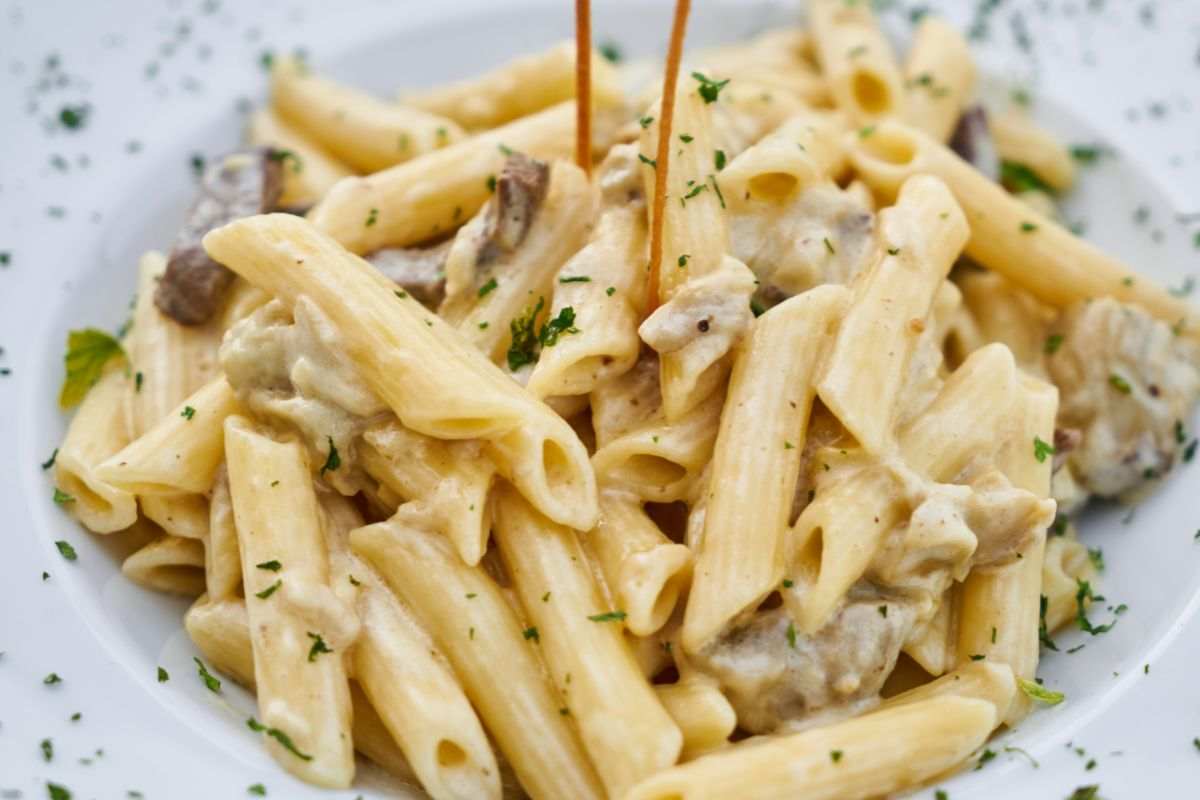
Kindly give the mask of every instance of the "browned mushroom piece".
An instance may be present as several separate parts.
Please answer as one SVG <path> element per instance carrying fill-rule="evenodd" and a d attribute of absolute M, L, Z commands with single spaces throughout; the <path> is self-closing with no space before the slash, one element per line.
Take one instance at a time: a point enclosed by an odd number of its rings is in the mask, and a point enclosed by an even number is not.
<path fill-rule="evenodd" d="M 449 239 L 438 244 L 427 247 L 399 248 L 385 248 L 368 255 L 367 260 L 389 279 L 427 308 L 435 310 L 445 296 L 445 262 L 453 239 Z"/>
<path fill-rule="evenodd" d="M 489 204 L 476 264 L 482 266 L 517 248 L 524 239 L 545 196 L 549 185 L 549 165 L 520 153 L 513 153 L 508 156 L 502 171 L 496 181 L 496 203 Z"/>
<path fill-rule="evenodd" d="M 952 150 L 993 180 L 998 180 L 1000 173 L 1000 161 L 990 131 L 987 112 L 983 106 L 975 105 L 965 110 L 960 118 L 949 143 Z"/>
<path fill-rule="evenodd" d="M 203 172 L 200 183 L 200 192 L 190 209 L 171 251 L 167 268 L 155 293 L 155 304 L 162 313 L 182 324 L 193 325 L 204 323 L 214 314 L 234 276 L 228 269 L 209 258 L 201 244 L 202 237 L 211 230 L 237 219 L 274 210 L 282 192 L 281 159 L 271 148 L 255 148 L 231 153 L 216 160 Z"/>

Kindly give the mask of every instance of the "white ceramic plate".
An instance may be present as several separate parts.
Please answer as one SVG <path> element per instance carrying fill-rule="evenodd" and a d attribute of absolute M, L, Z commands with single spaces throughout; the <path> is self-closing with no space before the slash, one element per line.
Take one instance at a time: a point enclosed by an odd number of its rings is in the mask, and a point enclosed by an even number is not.
<path fill-rule="evenodd" d="M 511 56 L 571 35 L 570 3 L 406 2 L 245 2 L 198 0 L 87 3 L 64 0 L 5 0 L 0 7 L 0 254 L 0 368 L 12 371 L 0 377 L 0 652 L 0 797 L 45 797 L 47 780 L 67 786 L 77 798 L 121 798 L 134 789 L 149 798 L 239 797 L 259 781 L 276 797 L 391 797 L 369 770 L 351 792 L 314 791 L 281 772 L 243 723 L 254 703 L 228 680 L 220 698 L 202 689 L 191 663 L 193 649 L 179 626 L 185 603 L 142 590 L 121 578 L 112 546 L 80 529 L 51 502 L 51 482 L 40 468 L 65 430 L 55 404 L 66 330 L 91 324 L 116 329 L 127 315 L 139 253 L 168 245 L 192 193 L 191 154 L 219 152 L 237 142 L 244 99 L 263 97 L 262 51 L 305 48 L 319 69 L 381 93 L 471 74 Z M 1075 631 L 1059 637 L 1061 652 L 1045 656 L 1041 675 L 1069 698 L 991 744 L 996 760 L 941 785 L 954 800 L 1014 797 L 1067 798 L 1077 786 L 1100 783 L 1103 798 L 1196 796 L 1200 765 L 1200 695 L 1194 667 L 1200 657 L 1200 624 L 1194 619 L 1200 586 L 1198 469 L 1193 463 L 1131 514 L 1119 509 L 1090 513 L 1083 528 L 1088 545 L 1103 548 L 1108 568 L 1100 583 L 1110 603 L 1130 607 L 1112 633 L 1097 638 Z M 982 23 L 990 35 L 978 52 L 992 78 L 1029 89 L 1040 119 L 1071 142 L 1104 142 L 1118 153 L 1083 172 L 1068 217 L 1087 222 L 1087 235 L 1159 281 L 1177 286 L 1200 268 L 1200 250 L 1193 247 L 1200 211 L 1200 6 L 1191 0 L 1150 3 L 1011 1 L 987 15 L 988 2 L 926 2 L 965 28 Z M 667 2 L 596 2 L 596 39 L 617 42 L 627 55 L 647 55 L 662 47 L 667 32 Z M 739 38 L 791 15 L 775 3 L 696 3 L 688 42 L 694 46 Z M 62 106 L 89 103 L 86 126 L 71 132 L 55 122 Z M 909 3 L 883 2 L 890 25 L 906 35 Z M 80 559 L 68 564 L 54 549 L 56 538 L 73 542 Z M 39 743 L 52 739 L 54 759 L 46 762 Z M 155 681 L 158 664 L 170 671 L 169 683 Z M 50 671 L 64 678 L 59 685 L 42 684 Z"/>

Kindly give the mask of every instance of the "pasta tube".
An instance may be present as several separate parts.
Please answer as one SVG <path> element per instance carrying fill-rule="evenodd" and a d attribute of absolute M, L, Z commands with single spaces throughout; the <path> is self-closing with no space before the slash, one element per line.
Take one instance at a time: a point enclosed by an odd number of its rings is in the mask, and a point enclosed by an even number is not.
<path fill-rule="evenodd" d="M 821 400 L 869 453 L 880 454 L 890 448 L 897 402 L 917 340 L 932 307 L 936 292 L 960 253 L 969 233 L 965 217 L 949 190 L 939 179 L 918 175 L 905 183 L 894 206 L 880 213 L 880 235 L 885 252 L 854 288 L 854 299 L 840 327 L 826 369 L 817 387 Z"/>
<path fill-rule="evenodd" d="M 560 709 L 564 708 L 547 679 L 532 643 L 522 635 L 522 624 L 503 593 L 480 566 L 469 567 L 460 560 L 443 537 L 407 525 L 395 519 L 362 528 L 351 533 L 351 548 L 379 571 L 390 587 L 412 607 L 454 668 L 466 692 L 526 790 L 536 800 L 556 800 L 560 798 L 603 798 L 604 792 L 581 745 Z"/>
<path fill-rule="evenodd" d="M 284 768 L 311 783 L 332 788 L 349 787 L 354 775 L 350 697 L 341 649 L 353 640 L 358 622 L 328 586 L 328 561 L 311 474 L 303 447 L 297 442 L 279 443 L 255 431 L 244 417 L 232 416 L 225 421 L 225 445 L 232 501 L 241 552 L 259 708 L 268 750 Z M 267 736 L 272 729 L 283 735 Z M 278 569 L 261 566 L 275 563 Z"/>
<path fill-rule="evenodd" d="M 343 338 L 345 350 L 367 385 L 395 412 L 404 425 L 426 435 L 450 439 L 487 438 L 501 470 L 550 518 L 579 529 L 590 529 L 598 515 L 594 477 L 589 467 L 585 448 L 566 422 L 526 392 L 411 297 L 398 297 L 388 280 L 305 221 L 288 215 L 276 214 L 245 218 L 210 233 L 203 239 L 209 254 L 289 305 L 303 294 L 331 319 Z"/>
<path fill-rule="evenodd" d="M 495 512 L 497 542 L 510 577 L 532 626 L 533 636 L 573 718 L 577 721 L 583 744 L 610 796 L 620 797 L 636 782 L 675 763 L 682 746 L 682 733 L 662 707 L 623 639 L 621 622 L 625 614 L 606 607 L 576 532 L 544 519 L 510 487 L 497 488 Z"/>
<path fill-rule="evenodd" d="M 849 292 L 841 286 L 827 286 L 798 295 L 773 308 L 757 320 L 736 357 L 715 446 L 704 531 L 684 621 L 682 640 L 685 651 L 698 652 L 735 617 L 758 604 L 779 585 L 785 569 L 784 544 L 814 391 L 814 380 L 831 330 L 845 312 Z"/>
<path fill-rule="evenodd" d="M 965 213 L 970 230 L 965 254 L 1032 293 L 1039 301 L 1061 308 L 1080 300 L 1106 296 L 1135 304 L 1184 333 L 1195 334 L 1200 321 L 1190 304 L 1145 280 L 1132 280 L 1132 269 L 1032 209 L 975 170 L 947 148 L 917 130 L 894 121 L 881 122 L 869 136 L 857 138 L 850 146 L 850 159 L 861 179 L 883 197 L 893 196 L 908 177 L 924 172 L 945 181 Z"/>

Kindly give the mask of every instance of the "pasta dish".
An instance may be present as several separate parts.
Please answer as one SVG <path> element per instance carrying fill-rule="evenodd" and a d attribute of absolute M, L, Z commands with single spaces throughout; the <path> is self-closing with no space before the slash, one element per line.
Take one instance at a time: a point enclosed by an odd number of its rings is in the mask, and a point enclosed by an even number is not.
<path fill-rule="evenodd" d="M 657 77 L 592 51 L 586 1 L 579 1 L 577 38 L 473 78 L 384 100 L 326 78 L 303 58 L 276 54 L 270 66 L 270 102 L 250 115 L 245 148 L 208 161 L 175 242 L 140 259 L 132 322 L 119 337 L 90 327 L 70 332 L 61 405 L 79 406 L 53 462 L 54 500 L 89 530 L 130 544 L 122 573 L 142 586 L 195 599 L 183 620 L 208 689 L 228 679 L 256 691 L 258 714 L 245 721 L 283 769 L 318 787 L 350 787 L 357 752 L 434 798 L 697 800 L 701 798 L 871 798 L 926 785 L 978 761 L 993 733 L 1065 698 L 1036 677 L 1039 657 L 1067 625 L 1101 636 L 1120 619 L 1100 601 L 1096 567 L 1073 522 L 1091 498 L 1136 500 L 1196 453 L 1191 417 L 1200 392 L 1200 319 L 1179 291 L 1162 289 L 1071 231 L 1056 205 L 1086 159 L 1035 124 L 1021 103 L 981 105 L 966 40 L 949 24 L 927 15 L 898 56 L 865 2 L 810 0 L 806 27 L 772 29 L 747 42 L 682 54 L 688 2 L 679 0 L 665 67 Z"/>

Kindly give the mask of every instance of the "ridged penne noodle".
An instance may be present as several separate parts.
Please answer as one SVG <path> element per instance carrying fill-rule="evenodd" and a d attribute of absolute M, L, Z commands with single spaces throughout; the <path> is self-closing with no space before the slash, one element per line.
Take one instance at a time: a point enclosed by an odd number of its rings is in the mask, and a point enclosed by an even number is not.
<path fill-rule="evenodd" d="M 908 366 L 937 291 L 961 251 L 969 233 L 964 215 L 947 187 L 938 179 L 918 175 L 905 183 L 894 206 L 880 213 L 881 252 L 879 259 L 855 285 L 853 300 L 842 322 L 825 371 L 817 385 L 820 399 L 868 452 L 879 454 L 889 449 L 897 401 Z"/>
<path fill-rule="evenodd" d="M 841 286 L 820 287 L 784 301 L 757 319 L 736 355 L 714 451 L 702 546 L 699 550 L 683 628 L 682 645 L 690 653 L 699 651 L 735 617 L 759 604 L 780 583 L 785 571 L 784 545 L 820 363 L 832 330 L 844 313 L 850 293 Z"/>
<path fill-rule="evenodd" d="M 838 177 L 846 165 L 842 136 L 846 129 L 845 117 L 838 112 L 805 110 L 791 117 L 778 128 L 735 158 L 721 173 L 721 182 L 732 205 L 744 204 L 746 200 L 782 202 L 789 200 L 799 192 L 821 179 Z"/>
<path fill-rule="evenodd" d="M 595 481 L 588 464 L 586 451 L 568 424 L 516 384 L 411 297 L 398 298 L 387 279 L 305 221 L 288 215 L 276 214 L 243 219 L 208 234 L 204 240 L 208 253 L 287 304 L 304 294 L 334 322 L 363 380 L 388 404 L 406 426 L 432 437 L 456 439 L 487 438 L 503 472 L 552 519 L 583 530 L 593 526 L 597 513 Z"/>
<path fill-rule="evenodd" d="M 807 30 L 800 28 L 783 28 L 767 31 L 746 41 L 704 50 L 696 57 L 715 79 L 734 78 L 738 84 L 749 81 L 789 93 L 806 103 L 814 106 L 827 105 L 829 101 L 828 88 L 809 58 L 812 42 Z"/>
<path fill-rule="evenodd" d="M 688 497 L 692 485 L 711 457 L 724 398 L 721 392 L 715 390 L 703 403 L 674 423 L 668 422 L 661 411 L 656 412 L 648 421 L 614 438 L 599 448 L 591 459 L 599 484 L 629 491 L 647 501 L 670 502 Z"/>
<path fill-rule="evenodd" d="M 461 229 L 447 257 L 448 296 L 439 309 L 439 315 L 457 330 L 462 338 L 472 344 L 493 361 L 503 363 L 506 350 L 511 343 L 510 322 L 526 313 L 540 300 L 547 306 L 554 289 L 555 276 L 566 261 L 585 245 L 593 224 L 593 210 L 597 201 L 596 192 L 581 169 L 561 159 L 551 165 L 546 194 L 518 248 L 512 254 L 496 257 L 486 266 L 494 289 L 481 291 L 482 279 L 451 294 L 450 277 L 463 259 L 472 263 L 461 265 L 467 273 L 476 274 L 475 259 L 479 252 L 477 223 L 485 224 L 480 216 Z M 480 215 L 488 215 L 489 206 Z M 492 204 L 500 201 L 495 195 Z"/>
<path fill-rule="evenodd" d="M 563 705 L 546 677 L 534 644 L 522 635 L 522 624 L 501 590 L 480 566 L 470 567 L 460 561 L 443 537 L 392 520 L 355 530 L 351 536 L 352 550 L 372 564 L 382 575 L 390 587 L 409 604 L 453 666 L 469 698 L 514 769 L 522 785 L 534 800 L 554 800 L 558 798 L 603 798 L 604 791 L 562 709 Z"/>
<path fill-rule="evenodd" d="M 203 541 L 208 533 L 210 510 L 207 498 L 200 494 L 177 493 L 143 496 L 138 499 L 142 515 L 156 523 L 167 533 L 179 537 Z"/>
<path fill-rule="evenodd" d="M 840 0 L 813 0 L 809 9 L 814 41 L 823 76 L 836 106 L 847 114 L 856 125 L 865 125 L 885 117 L 901 113 L 904 105 L 904 92 L 901 73 L 891 46 L 881 30 L 869 4 L 861 3 L 848 4 Z"/>
<path fill-rule="evenodd" d="M 1046 331 L 1054 316 L 1054 312 L 1036 301 L 1027 293 L 1002 276 L 992 272 L 978 271 L 964 274 L 956 280 L 962 292 L 964 308 L 970 315 L 984 343 L 999 342 L 1008 346 L 1017 362 L 1025 370 L 1037 375 L 1044 372 L 1043 362 L 1046 344 Z"/>
<path fill-rule="evenodd" d="M 896 479 L 886 467 L 865 465 L 820 492 L 802 512 L 789 533 L 787 545 L 789 577 L 807 591 L 784 593 L 784 601 L 802 633 L 813 634 L 825 623 L 852 584 L 862 576 L 887 531 L 900 520 L 901 507 L 893 500 L 897 490 Z M 950 377 L 926 411 L 898 433 L 898 448 L 908 465 L 922 475 L 939 482 L 951 481 L 975 460 L 994 454 L 998 437 L 1011 419 L 1011 409 L 1017 390 L 1017 376 L 1011 353 L 1001 345 L 990 345 L 973 353 Z"/>
<path fill-rule="evenodd" d="M 96 472 L 99 464 L 128 443 L 131 435 L 126 423 L 126 407 L 133 387 L 124 358 L 108 366 L 99 380 L 89 391 L 71 422 L 54 459 L 54 479 L 57 490 L 65 496 L 58 498 L 60 504 L 93 533 L 110 533 L 125 529 L 137 520 L 137 503 L 134 495 L 101 479 Z"/>
<path fill-rule="evenodd" d="M 209 506 L 209 526 L 203 539 L 206 594 L 214 602 L 223 601 L 234 597 L 242 585 L 242 573 L 240 553 L 227 472 L 222 468 L 218 473 L 213 484 Z"/>
<path fill-rule="evenodd" d="M 934 615 L 925 623 L 916 628 L 905 643 L 902 651 L 911 658 L 929 675 L 936 677 L 943 675 L 954 667 L 958 660 L 959 591 L 960 585 L 956 583 L 944 593 Z"/>
<path fill-rule="evenodd" d="M 745 76 L 734 80 L 721 92 L 719 102 L 711 105 L 711 136 L 714 166 L 719 173 L 717 150 L 722 151 L 727 160 L 731 160 L 781 125 L 785 120 L 805 109 L 805 103 L 789 90 L 778 88 L 768 78 L 761 79 Z"/>
<path fill-rule="evenodd" d="M 366 93 L 312 74 L 306 64 L 295 58 L 276 57 L 271 65 L 271 100 L 274 111 L 284 120 L 318 143 L 344 163 L 363 172 L 373 172 L 407 161 L 461 140 L 465 136 L 460 127 L 449 119 L 418 109 L 378 100 Z"/>
<path fill-rule="evenodd" d="M 215 377 L 218 370 L 217 353 L 224 327 L 219 314 L 203 325 L 182 325 L 162 314 L 154 303 L 155 290 L 166 269 L 167 260 L 161 253 L 150 251 L 139 260 L 138 290 L 128 350 L 136 385 L 129 404 L 130 437 L 136 439 L 157 423 L 183 400 Z M 241 292 L 235 285 L 230 291 L 230 309 Z"/>
<path fill-rule="evenodd" d="M 330 590 L 328 561 L 320 514 L 305 451 L 298 442 L 277 442 L 254 430 L 245 418 L 234 416 L 225 421 L 225 445 L 231 494 L 242 560 L 260 716 L 266 732 L 280 730 L 293 747 L 283 744 L 284 739 L 263 735 L 269 751 L 284 768 L 311 783 L 332 788 L 349 787 L 354 775 L 350 698 L 342 651 L 357 635 L 357 618 Z"/>
<path fill-rule="evenodd" d="M 976 72 L 967 41 L 959 31 L 937 16 L 927 16 L 917 25 L 905 68 L 905 83 L 906 91 L 903 115 L 904 120 L 939 141 L 946 142 L 953 132 L 974 88 Z"/>
<path fill-rule="evenodd" d="M 251 117 L 247 132 L 249 142 L 256 145 L 269 146 L 288 155 L 282 157 L 282 172 L 283 188 L 279 202 L 281 206 L 291 208 L 305 208 L 320 200 L 336 182 L 353 174 L 350 168 L 325 151 L 320 145 L 283 120 L 272 110 L 266 108 L 255 112 Z"/>
<path fill-rule="evenodd" d="M 660 703 L 622 638 L 622 610 L 608 608 L 596 583 L 576 532 L 545 519 L 510 487 L 498 487 L 495 507 L 496 537 L 506 568 L 531 624 L 525 635 L 540 649 L 572 718 L 577 722 L 583 744 L 610 796 L 620 797 L 635 783 L 675 763 L 682 746 L 682 734 Z"/>
<path fill-rule="evenodd" d="M 537 112 L 575 96 L 575 46 L 573 42 L 564 42 L 538 53 L 519 57 L 478 76 L 426 90 L 400 93 L 400 102 L 453 120 L 468 129 L 488 129 Z M 591 90 L 593 103 L 602 107 L 618 106 L 623 100 L 617 71 L 604 59 L 593 52 L 591 60 Z"/>
<path fill-rule="evenodd" d="M 1005 710 L 1009 708 L 1016 694 L 1016 682 L 1011 668 L 1006 664 L 980 660 L 965 663 L 946 675 L 884 700 L 880 707 L 885 709 L 925 701 L 935 697 L 952 696 L 987 701 L 992 705 L 997 716 L 997 724 L 1002 721 Z"/>
<path fill-rule="evenodd" d="M 429 637 L 408 610 L 396 600 L 378 578 L 365 567 L 355 573 L 361 584 L 357 607 L 363 628 L 353 650 L 354 675 L 429 795 L 436 800 L 500 798 L 499 771 L 485 732 L 443 656 L 437 653 Z"/>
<path fill-rule="evenodd" d="M 944 146 L 915 129 L 893 121 L 881 122 L 869 136 L 856 138 L 850 149 L 850 159 L 861 179 L 883 197 L 892 197 L 910 176 L 923 173 L 936 176 L 946 183 L 965 213 L 971 231 L 965 253 L 983 266 L 994 270 L 1033 294 L 1041 302 L 1060 308 L 1082 299 L 1108 296 L 1143 307 L 1149 313 L 1187 333 L 1194 334 L 1200 322 L 1190 304 L 1148 281 L 1131 279 L 1135 271 L 1058 224 L 1033 211 Z"/>
<path fill-rule="evenodd" d="M 974 570 L 963 584 L 961 593 L 958 656 L 961 664 L 982 654 L 987 660 L 1008 664 L 1019 679 L 1031 680 L 1035 677 L 1039 656 L 1039 614 L 1046 532 L 1043 528 L 1032 532 L 1031 542 L 1012 564 Z M 1035 441 L 1052 442 L 1058 403 L 1058 391 L 1054 386 L 1031 377 L 1023 377 L 1016 404 L 1015 434 L 1000 451 L 998 465 L 1013 485 L 1043 498 L 1049 496 L 1052 459 L 1038 450 Z M 1004 714 L 1006 723 L 1013 725 L 1031 709 L 1031 702 L 1023 693 Z"/>
<path fill-rule="evenodd" d="M 1004 113 L 991 115 L 988 120 L 988 127 L 997 153 L 1002 161 L 1012 162 L 1027 167 L 1054 190 L 1063 191 L 1070 189 L 1075 179 L 1075 162 L 1067 148 L 1056 136 L 1039 127 L 1026 113 L 1010 110 Z"/>
<path fill-rule="evenodd" d="M 476 565 L 486 551 L 490 528 L 487 506 L 488 494 L 495 478 L 495 465 L 483 452 L 482 443 L 475 441 L 450 442 L 415 433 L 394 419 L 370 426 L 363 434 L 359 455 L 367 472 L 384 486 L 396 494 L 399 500 L 419 502 L 428 519 L 435 522 L 453 543 L 460 557 L 469 565 Z"/>
<path fill-rule="evenodd" d="M 740 800 L 779 800 L 802 797 L 806 800 L 866 800 L 922 783 L 957 765 L 985 741 L 998 721 L 994 706 L 985 700 L 946 696 L 901 705 L 796 734 L 746 741 L 662 772 L 636 786 L 626 800 L 700 800 L 736 797 Z"/>
<path fill-rule="evenodd" d="M 253 655 L 245 601 L 239 598 L 216 602 L 202 595 L 184 615 L 185 629 L 205 660 L 218 671 L 228 675 L 241 685 L 251 690 L 255 688 Z M 355 749 L 407 784 L 415 791 L 420 789 L 418 779 L 381 719 L 360 687 L 352 682 L 350 691 L 353 721 L 352 736 Z"/>
<path fill-rule="evenodd" d="M 223 458 L 223 423 L 226 417 L 239 411 L 239 404 L 233 390 L 222 375 L 214 379 L 188 397 L 144 433 L 97 467 L 97 474 L 110 483 L 140 496 L 207 493 L 210 489 Z"/>
<path fill-rule="evenodd" d="M 127 557 L 122 563 L 121 570 L 123 575 L 135 583 L 156 591 L 195 597 L 205 592 L 204 559 L 204 547 L 199 541 L 164 534 Z"/>
<path fill-rule="evenodd" d="M 509 149 L 541 160 L 568 159 L 572 155 L 575 124 L 574 102 L 563 103 L 401 165 L 362 178 L 348 178 L 336 184 L 308 216 L 316 225 L 354 253 L 367 253 L 386 246 L 406 247 L 453 229 L 474 215 L 490 196 L 489 181 L 501 172 Z M 610 135 L 602 124 L 595 132 L 597 145 L 606 143 Z"/>
<path fill-rule="evenodd" d="M 666 419 L 676 421 L 711 395 L 729 371 L 727 355 L 749 318 L 749 296 L 753 289 L 753 276 L 745 266 L 727 255 L 729 248 L 728 226 L 723 213 L 725 201 L 715 174 L 711 105 L 697 92 L 695 80 L 682 81 L 675 98 L 673 135 L 691 137 L 688 142 L 681 141 L 671 160 L 662 224 L 663 255 L 659 281 L 659 298 L 664 304 L 640 326 L 639 335 L 660 353 L 660 380 Z M 686 323 L 687 307 L 703 305 L 705 296 L 717 295 L 735 300 L 742 293 L 746 299 L 740 315 L 703 325 L 701 336 L 679 337 L 675 330 L 686 324 L 689 331 L 697 322 Z M 654 197 L 654 160 L 660 124 L 655 120 L 647 124 L 641 135 L 639 147 L 646 197 Z M 689 285 L 693 288 L 677 300 L 678 309 L 671 304 Z M 669 344 L 659 343 L 666 333 Z"/>
<path fill-rule="evenodd" d="M 663 627 L 671 616 L 690 579 L 693 559 L 689 547 L 670 541 L 643 509 L 640 498 L 620 491 L 602 490 L 600 494 L 600 520 L 598 526 L 582 538 L 594 561 L 600 567 L 614 604 L 626 613 L 625 627 L 637 636 L 649 636 Z"/>
<path fill-rule="evenodd" d="M 603 214 L 590 241 L 559 270 L 549 317 L 554 319 L 566 306 L 573 309 L 578 333 L 561 338 L 554 347 L 544 348 L 527 385 L 528 390 L 539 397 L 586 394 L 605 381 L 628 371 L 636 361 L 641 343 L 636 332 L 644 303 L 646 228 L 644 210 L 636 206 L 632 208 L 618 208 Z"/>
<path fill-rule="evenodd" d="M 680 761 L 688 761 L 726 744 L 737 723 L 736 713 L 714 682 L 698 676 L 685 678 L 673 684 L 656 685 L 655 690 L 661 703 L 679 727 L 683 735 L 683 749 Z"/>

